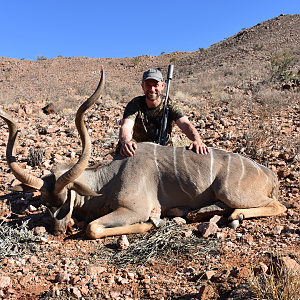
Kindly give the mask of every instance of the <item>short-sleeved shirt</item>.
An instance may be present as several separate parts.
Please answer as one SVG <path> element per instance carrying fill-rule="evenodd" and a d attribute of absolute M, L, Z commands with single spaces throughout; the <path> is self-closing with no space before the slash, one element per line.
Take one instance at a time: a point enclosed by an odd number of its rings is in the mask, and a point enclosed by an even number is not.
<path fill-rule="evenodd" d="M 159 106 L 155 108 L 149 108 L 146 104 L 146 96 L 139 96 L 130 101 L 127 105 L 124 112 L 123 119 L 129 119 L 134 121 L 133 134 L 133 139 L 137 142 L 153 142 L 157 141 L 159 134 L 162 119 L 164 110 L 165 100 L 165 96 L 162 100 Z M 171 134 L 173 123 L 179 119 L 184 116 L 180 108 L 169 98 L 167 105 L 169 109 L 169 115 L 168 119 L 167 128 L 166 144 L 172 145 Z M 152 115 L 149 120 L 149 111 Z"/>

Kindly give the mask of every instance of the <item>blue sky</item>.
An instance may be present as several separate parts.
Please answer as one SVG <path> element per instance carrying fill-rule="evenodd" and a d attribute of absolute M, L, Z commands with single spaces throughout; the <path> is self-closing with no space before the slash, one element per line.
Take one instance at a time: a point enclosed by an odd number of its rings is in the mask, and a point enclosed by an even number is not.
<path fill-rule="evenodd" d="M 243 29 L 251 27 L 259 23 L 283 14 L 300 14 L 300 1 L 293 1 L 289 6 L 278 0 L 268 1 L 261 0 L 241 1 L 215 1 L 187 0 L 183 1 L 173 0 L 149 1 L 79 0 L 53 0 L 49 1 L 23 0 L 1 0 L 0 10 L 1 16 L 0 57 L 36 60 L 36 56 L 42 55 L 49 59 L 60 55 L 71 57 L 76 56 L 101 58 L 106 57 L 134 57 L 142 55 L 158 56 L 163 52 L 168 53 L 178 51 L 195 51 L 201 48 L 206 48 L 213 44 L 231 36 Z"/>

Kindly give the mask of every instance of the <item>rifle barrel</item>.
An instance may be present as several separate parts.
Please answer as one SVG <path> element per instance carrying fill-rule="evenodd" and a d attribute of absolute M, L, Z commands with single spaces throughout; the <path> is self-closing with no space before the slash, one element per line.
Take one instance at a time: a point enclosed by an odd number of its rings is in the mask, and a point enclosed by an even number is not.
<path fill-rule="evenodd" d="M 172 80 L 174 67 L 173 65 L 169 65 L 168 69 L 168 73 L 166 83 L 167 83 L 166 94 L 166 98 L 165 102 L 163 115 L 161 123 L 161 127 L 159 137 L 159 144 L 164 145 L 166 145 L 166 131 L 168 115 L 167 104 L 169 96 L 170 82 L 171 78 Z"/>

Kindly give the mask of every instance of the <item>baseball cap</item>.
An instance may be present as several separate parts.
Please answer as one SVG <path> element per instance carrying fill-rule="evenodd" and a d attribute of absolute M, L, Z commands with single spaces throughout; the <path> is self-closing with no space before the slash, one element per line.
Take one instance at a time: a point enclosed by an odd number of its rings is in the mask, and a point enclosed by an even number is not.
<path fill-rule="evenodd" d="M 147 80 L 149 79 L 153 79 L 157 81 L 163 81 L 163 77 L 161 73 L 158 69 L 150 69 L 146 71 L 145 71 L 143 75 L 142 83 Z"/>

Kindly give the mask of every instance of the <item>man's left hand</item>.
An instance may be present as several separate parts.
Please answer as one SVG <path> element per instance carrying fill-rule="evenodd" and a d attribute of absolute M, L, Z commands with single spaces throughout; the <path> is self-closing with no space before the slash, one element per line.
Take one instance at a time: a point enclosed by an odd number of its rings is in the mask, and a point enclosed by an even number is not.
<path fill-rule="evenodd" d="M 201 141 L 198 140 L 194 141 L 190 144 L 189 149 L 190 150 L 195 149 L 195 152 L 198 154 L 208 154 L 210 152 L 209 148 Z"/>

